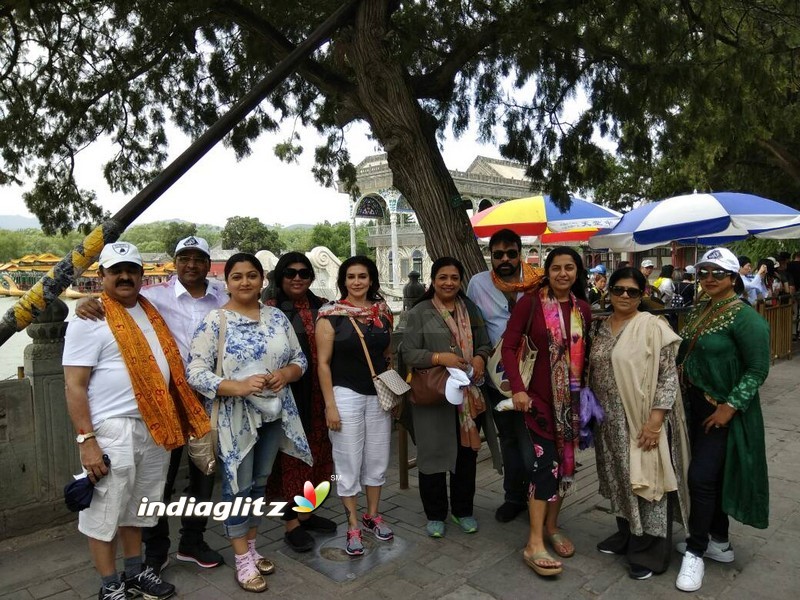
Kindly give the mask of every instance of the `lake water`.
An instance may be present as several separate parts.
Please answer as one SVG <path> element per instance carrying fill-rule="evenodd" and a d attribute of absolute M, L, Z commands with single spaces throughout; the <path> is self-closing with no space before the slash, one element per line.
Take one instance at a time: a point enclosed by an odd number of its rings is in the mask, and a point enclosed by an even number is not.
<path fill-rule="evenodd" d="M 26 346 L 32 343 L 32 339 L 23 331 L 15 334 L 4 343 L 0 348 L 0 380 L 12 378 L 16 378 L 17 372 L 17 367 L 23 365 L 23 353 Z M 0 297 L 0 316 L 4 315 L 15 303 L 19 299 L 14 297 Z M 64 300 L 70 310 L 70 316 L 68 319 L 72 316 L 76 300 Z"/>

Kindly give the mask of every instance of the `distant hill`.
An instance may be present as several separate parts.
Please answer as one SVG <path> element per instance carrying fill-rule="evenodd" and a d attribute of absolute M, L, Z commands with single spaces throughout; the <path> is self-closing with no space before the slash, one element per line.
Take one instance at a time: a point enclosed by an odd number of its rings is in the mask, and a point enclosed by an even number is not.
<path fill-rule="evenodd" d="M 40 228 L 40 224 L 36 218 L 17 215 L 0 215 L 0 229 L 11 230 L 19 230 L 32 228 L 36 229 Z"/>
<path fill-rule="evenodd" d="M 316 226 L 313 224 L 292 224 L 294 225 L 285 226 L 281 228 L 287 231 L 294 230 L 301 230 L 312 229 Z"/>

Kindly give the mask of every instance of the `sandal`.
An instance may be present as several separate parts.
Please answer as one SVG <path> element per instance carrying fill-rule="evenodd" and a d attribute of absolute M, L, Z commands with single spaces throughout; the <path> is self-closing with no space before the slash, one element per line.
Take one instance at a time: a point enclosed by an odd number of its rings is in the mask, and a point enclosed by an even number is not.
<path fill-rule="evenodd" d="M 545 550 L 528 556 L 523 549 L 523 559 L 527 565 L 539 575 L 543 577 L 549 577 L 557 575 L 561 573 L 563 569 L 562 566 L 546 566 L 538 564 L 537 561 L 545 561 L 558 562 Z"/>
<path fill-rule="evenodd" d="M 559 532 L 551 534 L 545 534 L 544 538 L 548 541 L 557 555 L 562 558 L 571 558 L 575 553 L 575 548 L 573 543 L 563 534 Z"/>

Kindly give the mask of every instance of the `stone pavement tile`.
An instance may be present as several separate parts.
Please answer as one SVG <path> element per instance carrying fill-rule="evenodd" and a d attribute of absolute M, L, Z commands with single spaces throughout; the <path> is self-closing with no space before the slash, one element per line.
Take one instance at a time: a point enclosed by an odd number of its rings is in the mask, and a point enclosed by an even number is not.
<path fill-rule="evenodd" d="M 93 566 L 89 566 L 64 576 L 63 579 L 69 586 L 72 590 L 76 591 L 81 598 L 91 595 L 92 593 L 96 596 L 99 590 L 101 581 L 99 576 Z M 88 549 L 83 553 L 88 557 Z"/>
<path fill-rule="evenodd" d="M 66 589 L 57 593 L 53 595 L 47 596 L 46 600 L 81 600 L 82 596 L 75 591 L 70 589 Z M 96 591 L 93 597 L 96 597 L 97 593 Z"/>
<path fill-rule="evenodd" d="M 398 507 L 384 513 L 384 515 L 394 522 L 402 522 L 405 524 L 418 527 L 423 527 L 428 522 L 423 512 L 406 509 L 402 507 Z"/>
<path fill-rule="evenodd" d="M 495 597 L 468 585 L 463 585 L 447 595 L 441 596 L 441 600 L 489 600 Z"/>
<path fill-rule="evenodd" d="M 170 564 L 161 574 L 163 580 L 174 585 L 179 595 L 186 595 L 201 589 L 207 584 L 198 576 L 200 572 L 207 571 L 191 563 L 175 561 Z M 215 567 L 219 569 L 224 567 Z"/>
<path fill-rule="evenodd" d="M 33 586 L 27 589 L 35 599 L 40 599 L 47 598 L 55 594 L 69 589 L 68 585 L 62 578 L 52 578 L 45 581 L 38 585 Z"/>
<path fill-rule="evenodd" d="M 443 575 L 429 568 L 427 564 L 418 560 L 414 560 L 402 566 L 396 570 L 396 574 L 401 580 L 410 581 L 423 588 L 440 580 Z"/>
<path fill-rule="evenodd" d="M 18 589 L 20 590 L 13 591 L 7 594 L 0 595 L 0 600 L 32 600 L 33 596 L 25 589 Z"/>

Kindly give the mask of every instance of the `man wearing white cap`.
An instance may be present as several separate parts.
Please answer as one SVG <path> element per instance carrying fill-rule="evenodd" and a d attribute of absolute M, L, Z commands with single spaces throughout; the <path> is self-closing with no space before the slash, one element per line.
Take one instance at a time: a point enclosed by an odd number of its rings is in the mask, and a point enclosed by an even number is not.
<path fill-rule="evenodd" d="M 164 321 L 151 303 L 139 296 L 143 275 L 143 263 L 138 249 L 128 242 L 106 244 L 99 258 L 99 270 L 103 291 L 101 298 L 106 319 L 98 321 L 74 319 L 67 328 L 63 358 L 68 411 L 76 430 L 81 462 L 94 489 L 90 506 L 79 514 L 79 530 L 88 537 L 93 561 L 103 581 L 99 597 L 105 599 L 124 597 L 125 593 L 163 600 L 174 594 L 174 586 L 161 580 L 153 569 L 143 565 L 141 550 L 142 528 L 154 525 L 158 518 L 140 516 L 139 507 L 143 498 L 160 498 L 165 482 L 170 450 L 184 445 L 189 435 L 200 436 L 209 430 L 207 414 L 184 378 L 185 368 L 177 347 Z M 123 581 L 116 569 L 116 538 L 121 542 L 125 563 Z"/>
<path fill-rule="evenodd" d="M 143 287 L 140 293 L 154 304 L 163 317 L 176 341 L 185 365 L 188 364 L 189 349 L 192 337 L 197 326 L 210 311 L 220 307 L 229 300 L 222 282 L 207 279 L 211 258 L 208 242 L 201 237 L 190 236 L 179 241 L 174 252 L 176 272 L 167 282 Z M 207 517 L 183 517 L 180 540 L 177 555 L 178 560 L 193 562 L 204 568 L 216 567 L 223 562 L 222 556 L 207 545 L 203 538 L 207 522 Z M 163 516 L 156 526 L 144 530 L 145 560 L 158 574 L 167 563 L 170 545 L 168 520 Z M 189 459 L 189 494 L 198 501 L 210 500 L 213 492 L 214 476 L 205 476 Z M 184 448 L 176 448 L 172 453 L 164 493 L 164 502 L 170 502 L 174 490 L 175 482 Z M 97 301 L 81 301 L 76 309 L 76 315 L 82 318 L 102 319 L 104 314 L 101 306 Z"/>
<path fill-rule="evenodd" d="M 645 288 L 644 292 L 644 296 L 653 296 L 654 289 L 649 280 L 650 276 L 654 270 L 655 264 L 652 260 L 646 259 L 642 261 L 640 267 L 640 271 L 644 276 L 647 282 Z"/>

